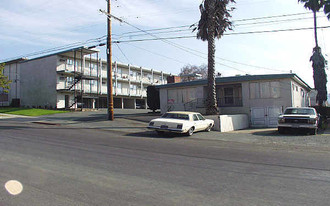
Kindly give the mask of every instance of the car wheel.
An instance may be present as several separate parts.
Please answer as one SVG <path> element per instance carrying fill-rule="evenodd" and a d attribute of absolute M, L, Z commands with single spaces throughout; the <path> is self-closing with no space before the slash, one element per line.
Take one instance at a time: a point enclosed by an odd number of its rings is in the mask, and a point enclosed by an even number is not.
<path fill-rule="evenodd" d="M 315 128 L 316 129 L 311 129 L 310 132 L 311 135 L 316 135 L 317 133 L 317 129 Z"/>
<path fill-rule="evenodd" d="M 212 124 L 210 124 L 206 129 L 207 132 L 210 132 L 212 128 Z"/>
<path fill-rule="evenodd" d="M 194 129 L 194 127 L 192 127 L 188 130 L 187 135 L 189 136 L 193 135 Z"/>
<path fill-rule="evenodd" d="M 284 134 L 285 131 L 283 127 L 278 127 L 278 133 L 280 134 Z"/>

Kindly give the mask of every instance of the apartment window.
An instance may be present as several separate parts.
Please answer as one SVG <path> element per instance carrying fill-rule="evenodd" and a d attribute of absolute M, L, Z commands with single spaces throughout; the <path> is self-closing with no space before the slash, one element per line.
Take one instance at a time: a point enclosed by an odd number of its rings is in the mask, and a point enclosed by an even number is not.
<path fill-rule="evenodd" d="M 67 59 L 67 65 L 73 65 L 73 60 L 71 59 Z"/>
<path fill-rule="evenodd" d="M 92 70 L 96 70 L 97 66 L 97 64 L 93 63 L 91 63 L 91 68 Z"/>
<path fill-rule="evenodd" d="M 91 85 L 95 85 L 96 83 L 96 81 L 94 80 L 92 80 L 90 81 Z"/>
<path fill-rule="evenodd" d="M 106 85 L 108 83 L 106 81 L 102 81 L 102 85 Z M 115 83 L 114 82 L 114 84 L 115 84 Z"/>
<path fill-rule="evenodd" d="M 224 96 L 225 104 L 234 104 L 234 92 L 232 87 L 228 88 L 224 88 Z"/>
<path fill-rule="evenodd" d="M 61 81 L 64 81 L 65 79 L 65 77 L 59 77 L 60 82 Z"/>
<path fill-rule="evenodd" d="M 85 68 L 89 68 L 90 67 L 90 63 L 89 62 L 85 62 Z"/>
<path fill-rule="evenodd" d="M 250 83 L 250 98 L 253 99 L 259 99 L 260 97 L 259 84 L 257 83 Z"/>
<path fill-rule="evenodd" d="M 303 89 L 301 89 L 301 96 L 304 97 L 305 95 L 305 93 Z"/>
<path fill-rule="evenodd" d="M 72 84 L 73 80 L 73 77 L 67 77 L 66 81 L 68 82 L 66 83 Z"/>
<path fill-rule="evenodd" d="M 263 98 L 270 98 L 270 89 L 269 82 L 261 82 L 260 85 L 260 97 Z"/>
<path fill-rule="evenodd" d="M 279 98 L 280 96 L 280 82 L 262 82 L 258 83 L 250 83 L 250 97 L 251 99 L 268 98 Z"/>
<path fill-rule="evenodd" d="M 272 98 L 279 98 L 280 96 L 280 82 L 270 82 L 270 94 Z"/>
<path fill-rule="evenodd" d="M 102 70 L 106 71 L 107 69 L 106 65 L 102 65 Z"/>
<path fill-rule="evenodd" d="M 122 69 L 121 68 L 117 68 L 117 77 L 122 77 Z"/>
<path fill-rule="evenodd" d="M 131 92 L 132 91 L 136 91 L 137 87 L 136 85 L 130 85 Z"/>

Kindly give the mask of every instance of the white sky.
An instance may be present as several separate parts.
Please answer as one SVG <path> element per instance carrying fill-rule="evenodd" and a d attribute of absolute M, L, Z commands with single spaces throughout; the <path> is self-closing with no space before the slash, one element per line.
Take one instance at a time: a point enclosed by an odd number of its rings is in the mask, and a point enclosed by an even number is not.
<path fill-rule="evenodd" d="M 10 58 L 69 44 L 97 38 L 106 35 L 106 17 L 97 10 L 106 8 L 106 0 L 54 0 L 50 1 L 38 0 L 0 0 L 0 61 Z M 309 60 L 315 43 L 312 29 L 303 31 L 280 32 L 238 35 L 227 35 L 216 41 L 216 70 L 226 76 L 241 74 L 254 74 L 287 73 L 291 70 L 313 87 L 313 74 L 311 64 Z M 113 44 L 113 60 L 177 74 L 184 65 L 189 64 L 199 65 L 207 63 L 207 43 L 194 38 L 160 41 L 148 41 Z M 294 0 L 237 0 L 236 9 L 233 14 L 234 26 L 234 31 L 228 31 L 227 34 L 244 32 L 313 27 L 312 14 Z M 198 22 L 200 17 L 199 8 L 200 0 L 111 0 L 112 6 L 112 14 L 143 30 L 188 25 Z M 137 33 L 123 34 L 127 32 L 137 32 L 136 28 L 126 24 L 113 21 L 113 40 L 123 40 L 146 39 L 158 37 L 167 37 L 188 36 L 195 35 L 187 27 L 168 30 L 152 31 L 157 33 L 151 36 L 141 32 Z M 330 28 L 318 29 L 319 44 L 324 54 L 330 56 Z M 319 26 L 330 26 L 330 22 L 326 19 L 324 14 L 320 11 L 318 21 Z M 246 19 L 301 13 L 307 13 L 299 15 L 246 21 Z M 105 49 L 101 48 L 101 57 L 105 58 Z M 231 61 L 242 63 L 238 64 Z"/>

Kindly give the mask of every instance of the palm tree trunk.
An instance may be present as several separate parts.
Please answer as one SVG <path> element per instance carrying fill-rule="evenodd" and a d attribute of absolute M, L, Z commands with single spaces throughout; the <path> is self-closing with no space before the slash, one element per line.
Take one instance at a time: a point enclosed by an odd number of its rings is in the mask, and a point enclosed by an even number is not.
<path fill-rule="evenodd" d="M 314 17 L 314 31 L 315 41 L 316 47 L 318 47 L 318 43 L 317 32 L 317 18 L 316 11 L 313 11 Z"/>
<path fill-rule="evenodd" d="M 214 10 L 215 2 L 214 0 L 210 0 L 209 3 L 209 14 L 208 18 L 209 24 L 208 30 L 209 28 L 208 35 L 208 82 L 207 99 L 207 103 L 206 114 L 218 114 L 217 104 L 216 102 L 215 71 L 215 42 L 214 32 L 215 28 L 214 19 Z"/>

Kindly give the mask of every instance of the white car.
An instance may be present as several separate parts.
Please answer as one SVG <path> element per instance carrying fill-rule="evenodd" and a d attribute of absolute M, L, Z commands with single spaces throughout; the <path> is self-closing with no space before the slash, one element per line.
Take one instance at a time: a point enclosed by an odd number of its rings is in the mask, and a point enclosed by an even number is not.
<path fill-rule="evenodd" d="M 214 121 L 210 119 L 206 119 L 199 113 L 193 112 L 189 112 L 171 111 L 173 112 L 168 112 L 163 115 L 159 118 L 151 120 L 149 123 L 148 129 L 154 130 L 159 134 L 161 134 L 165 132 L 184 133 L 185 133 L 190 136 L 195 132 L 198 131 L 210 131 L 214 125 Z"/>
<path fill-rule="evenodd" d="M 279 116 L 278 121 L 278 132 L 280 133 L 284 133 L 286 129 L 290 129 L 288 128 L 300 130 L 301 129 L 305 129 L 309 130 L 311 134 L 315 135 L 317 132 L 319 120 L 319 116 L 314 108 L 304 107 L 299 108 L 289 107 L 290 108 L 286 108 L 285 112 Z"/>

